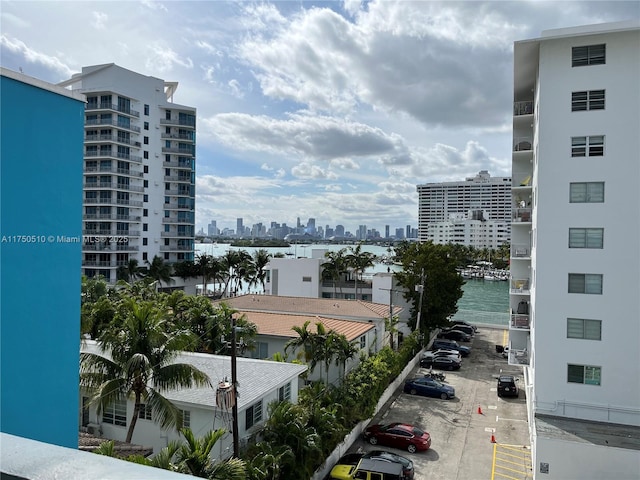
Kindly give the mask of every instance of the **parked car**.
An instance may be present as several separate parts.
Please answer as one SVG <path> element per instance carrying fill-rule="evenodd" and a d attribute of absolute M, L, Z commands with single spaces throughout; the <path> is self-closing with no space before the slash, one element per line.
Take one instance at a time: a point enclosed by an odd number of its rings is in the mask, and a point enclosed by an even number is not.
<path fill-rule="evenodd" d="M 514 376 L 510 375 L 502 375 L 498 377 L 497 386 L 497 393 L 498 397 L 509 396 L 515 397 L 519 397 L 519 389 L 517 384 L 518 380 Z"/>
<path fill-rule="evenodd" d="M 475 331 L 471 326 L 461 325 L 452 325 L 452 326 L 443 330 L 444 331 L 456 330 L 461 331 L 467 334 L 472 337 L 475 335 Z"/>
<path fill-rule="evenodd" d="M 428 350 L 424 352 L 421 358 L 449 357 L 454 358 L 461 361 L 461 356 L 459 351 L 450 349 L 439 349 L 437 350 Z"/>
<path fill-rule="evenodd" d="M 456 320 L 452 321 L 450 321 L 451 328 L 458 328 L 458 326 L 463 326 L 471 328 L 474 332 L 477 332 L 477 326 L 473 324 L 464 321 Z"/>
<path fill-rule="evenodd" d="M 367 458 L 401 464 L 403 468 L 403 472 L 405 476 L 408 480 L 413 480 L 415 475 L 414 469 L 413 462 L 409 459 L 403 456 L 388 451 L 382 450 L 371 450 L 373 451 L 366 452 L 363 456 L 363 458 Z"/>
<path fill-rule="evenodd" d="M 434 368 L 444 370 L 458 370 L 461 366 L 461 362 L 456 360 L 449 357 L 437 357 L 432 359 L 426 358 L 420 359 L 420 366 L 424 368 Z"/>
<path fill-rule="evenodd" d="M 368 427 L 364 432 L 363 436 L 371 445 L 385 445 L 396 448 L 405 449 L 411 453 L 418 451 L 430 449 L 431 443 L 431 438 L 429 434 L 418 427 L 408 424 L 396 422 L 388 424 L 376 424 Z"/>
<path fill-rule="evenodd" d="M 438 349 L 451 349 L 459 351 L 462 357 L 466 357 L 470 355 L 471 349 L 468 347 L 459 345 L 456 341 L 452 340 L 444 339 L 436 339 L 432 342 L 431 349 L 435 350 Z"/>
<path fill-rule="evenodd" d="M 455 391 L 454 387 L 447 385 L 432 378 L 426 377 L 418 377 L 405 381 L 404 388 L 404 392 L 413 395 L 419 395 L 433 397 L 438 397 L 442 399 L 450 399 L 455 397 Z"/>
<path fill-rule="evenodd" d="M 344 457 L 332 468 L 330 475 L 330 479 L 341 480 L 351 480 L 355 479 L 370 480 L 406 480 L 409 478 L 404 473 L 403 465 L 401 463 L 393 462 L 384 459 L 370 458 L 365 458 L 361 453 L 360 458 L 355 466 L 341 463 Z"/>
<path fill-rule="evenodd" d="M 437 338 L 449 339 L 451 340 L 467 342 L 471 341 L 471 335 L 465 333 L 459 330 L 445 330 L 440 332 L 437 336 Z"/>

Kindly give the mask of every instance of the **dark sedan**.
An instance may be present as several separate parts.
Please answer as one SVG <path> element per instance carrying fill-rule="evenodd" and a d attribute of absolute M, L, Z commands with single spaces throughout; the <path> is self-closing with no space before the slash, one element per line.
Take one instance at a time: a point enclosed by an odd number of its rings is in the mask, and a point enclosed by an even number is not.
<path fill-rule="evenodd" d="M 419 395 L 433 397 L 438 397 L 442 399 L 450 399 L 455 397 L 455 389 L 451 386 L 428 377 L 418 377 L 407 381 L 406 380 L 404 387 L 404 392 L 414 395 Z"/>
<path fill-rule="evenodd" d="M 440 332 L 437 336 L 437 338 L 459 341 L 468 342 L 472 340 L 470 335 L 459 330 L 453 330 L 447 330 Z"/>
<path fill-rule="evenodd" d="M 455 360 L 449 357 L 439 357 L 435 358 L 423 358 L 420 362 L 420 366 L 424 368 L 434 368 L 444 370 L 458 370 L 461 366 L 461 362 Z"/>
<path fill-rule="evenodd" d="M 364 437 L 371 445 L 385 445 L 400 449 L 404 449 L 411 453 L 415 453 L 416 451 L 429 449 L 431 445 L 431 437 L 428 433 L 413 425 L 400 423 L 392 423 L 388 424 L 376 424 L 368 427 L 364 432 Z"/>

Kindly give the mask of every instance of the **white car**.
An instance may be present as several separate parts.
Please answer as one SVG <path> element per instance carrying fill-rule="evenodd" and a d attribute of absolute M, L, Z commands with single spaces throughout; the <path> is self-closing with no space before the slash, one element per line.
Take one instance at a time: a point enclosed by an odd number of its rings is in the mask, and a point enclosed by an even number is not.
<path fill-rule="evenodd" d="M 430 350 L 423 353 L 422 358 L 425 359 L 432 359 L 438 357 L 447 357 L 452 358 L 456 360 L 461 361 L 461 356 L 459 352 L 455 350 L 443 349 L 439 349 L 434 351 Z"/>

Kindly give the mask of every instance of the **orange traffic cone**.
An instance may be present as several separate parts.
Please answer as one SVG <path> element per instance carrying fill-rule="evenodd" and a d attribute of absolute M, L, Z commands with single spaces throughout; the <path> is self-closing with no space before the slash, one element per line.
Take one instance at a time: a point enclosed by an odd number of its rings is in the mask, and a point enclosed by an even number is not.
<path fill-rule="evenodd" d="M 479 404 L 477 411 L 477 413 L 482 415 L 483 413 L 480 405 Z"/>
<path fill-rule="evenodd" d="M 492 433 L 491 438 L 491 443 L 496 443 L 496 440 L 494 435 Z"/>

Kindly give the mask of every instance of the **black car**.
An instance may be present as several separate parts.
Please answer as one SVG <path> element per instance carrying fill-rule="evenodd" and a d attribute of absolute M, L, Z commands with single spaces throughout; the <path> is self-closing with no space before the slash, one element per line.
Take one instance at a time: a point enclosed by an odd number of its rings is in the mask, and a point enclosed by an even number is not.
<path fill-rule="evenodd" d="M 424 368 L 434 368 L 444 370 L 458 370 L 461 366 L 461 362 L 449 357 L 437 357 L 435 358 L 423 358 L 420 362 L 420 366 Z"/>
<path fill-rule="evenodd" d="M 461 326 L 467 327 L 472 329 L 474 333 L 477 332 L 477 326 L 464 321 L 459 320 L 455 320 L 450 322 L 451 328 L 457 328 Z"/>
<path fill-rule="evenodd" d="M 498 397 L 509 396 L 515 397 L 519 397 L 519 389 L 517 383 L 518 379 L 511 375 L 502 375 L 498 377 L 497 386 L 497 393 Z"/>
<path fill-rule="evenodd" d="M 363 456 L 363 458 L 385 461 L 392 463 L 400 463 L 403 467 L 403 472 L 405 477 L 409 480 L 414 480 L 414 469 L 413 462 L 409 459 L 400 455 L 388 451 L 380 450 L 371 450 L 373 451 L 366 452 Z"/>
<path fill-rule="evenodd" d="M 473 337 L 476 333 L 475 329 L 470 326 L 458 324 L 454 325 L 453 325 L 449 328 L 443 330 L 443 331 L 456 330 L 461 331 Z"/>
<path fill-rule="evenodd" d="M 457 330 L 446 330 L 441 332 L 437 336 L 437 338 L 441 338 L 446 339 L 458 341 L 468 342 L 471 340 L 471 336 L 461 331 Z"/>
<path fill-rule="evenodd" d="M 442 339 L 435 339 L 432 343 L 431 348 L 432 350 L 443 349 L 451 349 L 459 351 L 459 352 L 462 357 L 468 357 L 471 351 L 469 347 L 459 345 L 456 341 L 452 340 Z"/>

